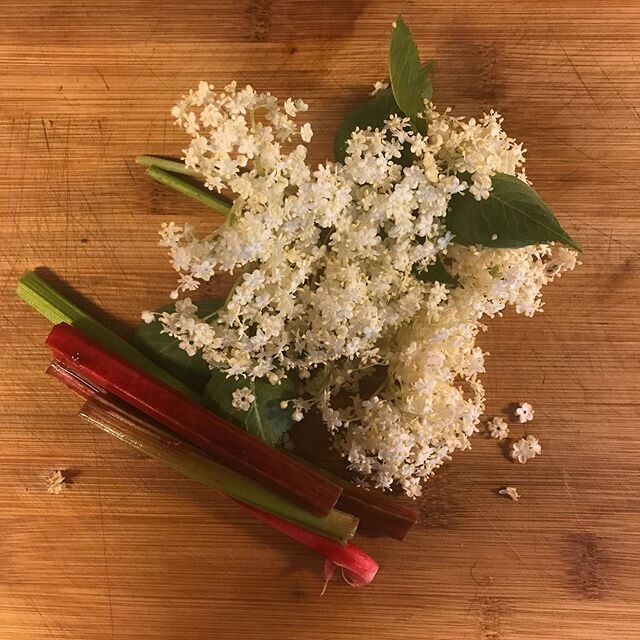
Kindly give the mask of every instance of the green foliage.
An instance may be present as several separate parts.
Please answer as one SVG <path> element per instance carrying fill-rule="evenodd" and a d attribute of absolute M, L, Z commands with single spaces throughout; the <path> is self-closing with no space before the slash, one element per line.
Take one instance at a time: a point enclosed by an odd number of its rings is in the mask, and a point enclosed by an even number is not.
<path fill-rule="evenodd" d="M 455 234 L 455 241 L 461 244 L 468 245 L 476 244 L 496 248 L 516 248 L 546 242 L 558 242 L 578 250 L 580 246 L 564 231 L 551 209 L 531 187 L 516 177 L 500 173 L 492 178 L 492 190 L 488 199 L 479 201 L 469 192 L 453 195 L 446 219 L 446 227 Z"/>
<path fill-rule="evenodd" d="M 416 46 L 411 33 L 402 19 L 398 17 L 393 32 L 389 52 L 389 70 L 391 86 L 381 91 L 348 114 L 337 131 L 334 142 L 334 153 L 336 161 L 345 162 L 347 141 L 356 128 L 364 130 L 370 126 L 372 130 L 383 128 L 385 121 L 394 115 L 409 116 L 416 128 L 423 134 L 426 130 L 426 123 L 416 115 L 424 110 L 424 99 L 431 99 L 432 89 L 430 73 L 433 66 L 431 62 L 421 66 Z M 405 151 L 402 161 L 403 165 L 411 164 Z"/>
<path fill-rule="evenodd" d="M 447 269 L 442 257 L 439 254 L 436 259 L 436 262 L 429 266 L 428 271 L 415 270 L 414 274 L 416 278 L 423 282 L 439 282 L 449 286 L 451 288 L 459 287 L 459 282 Z"/>
<path fill-rule="evenodd" d="M 426 131 L 426 122 L 418 115 L 424 111 L 424 100 L 432 97 L 432 85 L 430 77 L 429 68 L 421 65 L 418 50 L 412 35 L 403 18 L 399 15 L 395 22 L 391 38 L 389 53 L 389 76 L 394 97 L 397 104 L 405 115 L 409 117 L 414 125 L 423 135 Z"/>
<path fill-rule="evenodd" d="M 291 408 L 282 408 L 279 403 L 298 397 L 297 385 L 292 378 L 286 377 L 278 384 L 274 385 L 264 378 L 252 380 L 244 376 L 228 377 L 223 371 L 213 370 L 205 391 L 205 401 L 215 412 L 270 444 L 274 445 L 281 441 L 282 437 L 293 425 Z M 232 406 L 232 395 L 234 391 L 247 386 L 256 397 L 248 412 L 239 410 Z"/>
<path fill-rule="evenodd" d="M 137 327 L 131 338 L 134 345 L 149 358 L 168 371 L 176 378 L 195 391 L 201 392 L 207 383 L 211 372 L 208 365 L 202 358 L 199 353 L 192 357 L 179 347 L 178 341 L 174 338 L 161 332 L 163 326 L 158 319 L 149 324 L 142 323 Z M 224 300 L 209 300 L 195 301 L 194 303 L 198 308 L 197 314 L 201 317 L 210 316 L 223 306 Z M 175 305 L 168 305 L 157 310 L 158 313 L 167 312 L 172 314 L 175 310 Z"/>

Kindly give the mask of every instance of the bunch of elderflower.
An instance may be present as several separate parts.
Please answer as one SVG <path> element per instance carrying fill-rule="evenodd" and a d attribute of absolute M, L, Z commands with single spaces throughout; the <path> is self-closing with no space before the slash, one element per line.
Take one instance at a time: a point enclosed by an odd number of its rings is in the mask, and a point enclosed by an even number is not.
<path fill-rule="evenodd" d="M 275 384 L 291 371 L 303 381 L 300 398 L 294 402 L 296 417 L 317 406 L 340 452 L 348 459 L 351 468 L 376 487 L 401 486 L 408 495 L 419 496 L 421 484 L 457 449 L 466 449 L 483 412 L 484 391 L 478 376 L 484 371 L 482 351 L 475 342 L 483 316 L 494 317 L 508 305 L 529 316 L 541 309 L 540 287 L 577 263 L 575 253 L 559 245 L 537 244 L 511 250 L 458 245 L 444 222 L 452 196 L 469 191 L 478 202 L 489 197 L 496 172 L 525 178 L 523 148 L 502 130 L 502 118 L 493 111 L 478 120 L 464 121 L 425 102 L 426 132 L 420 133 L 407 119 L 391 115 L 380 129 L 355 130 L 347 142 L 345 162 L 307 166 L 305 145 L 312 137 L 310 124 L 297 125 L 298 113 L 308 110 L 304 101 L 287 99 L 283 104 L 271 95 L 232 83 L 219 92 L 204 81 L 171 111 L 192 140 L 184 152 L 185 165 L 199 173 L 210 190 L 233 192 L 234 204 L 226 222 L 214 233 L 201 239 L 189 225 L 164 224 L 161 234 L 180 279 L 172 297 L 194 290 L 221 271 L 240 274 L 222 309 L 212 318 L 200 319 L 189 297 L 178 302 L 175 312 L 160 316 L 165 329 L 190 354 L 201 353 L 206 362 L 234 377 L 265 378 Z M 444 260 L 460 287 L 431 281 L 425 274 L 437 260 Z M 404 155 L 409 149 L 414 160 L 407 165 Z"/>

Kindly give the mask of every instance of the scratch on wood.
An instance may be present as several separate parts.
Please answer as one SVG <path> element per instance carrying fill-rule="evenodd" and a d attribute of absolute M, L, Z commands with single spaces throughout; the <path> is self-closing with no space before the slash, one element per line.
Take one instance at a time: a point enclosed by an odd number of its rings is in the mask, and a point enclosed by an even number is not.
<path fill-rule="evenodd" d="M 49 637 L 56 638 L 52 628 L 47 619 L 43 614 L 33 598 L 27 596 L 27 599 L 40 618 L 44 624 L 47 630 Z"/>
<path fill-rule="evenodd" d="M 597 158 L 590 155 L 585 152 L 579 148 L 563 140 L 560 141 L 566 146 L 572 149 L 590 161 L 595 163 L 611 172 L 614 175 L 620 178 L 637 189 L 640 189 L 640 185 L 629 178 L 623 174 L 618 172 L 608 165 Z"/>
<path fill-rule="evenodd" d="M 109 91 L 110 93 L 110 87 L 106 80 L 104 76 L 101 72 L 97 66 L 95 67 L 96 71 L 102 80 L 108 92 Z"/>
<path fill-rule="evenodd" d="M 50 153 L 51 152 L 50 145 L 46 128 L 46 126 L 44 118 L 41 118 L 42 126 L 45 140 L 48 153 Z"/>
<path fill-rule="evenodd" d="M 562 473 L 563 475 L 563 485 L 566 493 L 569 498 L 574 514 L 575 519 L 579 526 L 583 526 L 583 523 L 580 517 L 579 511 L 575 503 L 573 491 L 569 483 L 570 477 L 569 473 L 564 467 Z"/>
<path fill-rule="evenodd" d="M 476 510 L 485 520 L 509 548 L 523 566 L 528 566 L 521 554 L 517 550 L 505 534 L 496 527 L 492 520 L 489 519 L 486 515 L 480 508 L 476 507 Z"/>
<path fill-rule="evenodd" d="M 483 91 L 484 97 L 489 103 L 494 104 L 498 96 L 499 91 L 498 82 L 498 67 L 497 63 L 498 57 L 497 49 L 494 43 L 483 46 L 480 50 L 480 81 Z"/>
<path fill-rule="evenodd" d="M 555 38 L 572 68 L 586 92 L 593 103 L 600 113 L 604 115 L 604 113 L 599 105 L 591 91 L 588 87 L 579 71 L 560 40 L 554 31 L 552 31 Z"/>
<path fill-rule="evenodd" d="M 455 520 L 456 507 L 452 501 L 449 493 L 443 489 L 443 483 L 437 478 L 433 478 L 430 483 L 419 505 L 420 517 L 418 527 L 425 529 L 445 529 L 453 527 Z"/>
<path fill-rule="evenodd" d="M 136 181 L 135 177 L 128 162 L 125 160 L 123 160 L 124 163 L 133 182 L 135 183 Z"/>
<path fill-rule="evenodd" d="M 623 105 L 629 109 L 632 115 L 635 120 L 640 120 L 640 117 L 637 110 L 634 106 L 630 105 L 618 89 L 598 60 L 593 53 L 581 39 L 580 41 L 598 68 L 604 76 L 609 84 L 613 89 Z"/>

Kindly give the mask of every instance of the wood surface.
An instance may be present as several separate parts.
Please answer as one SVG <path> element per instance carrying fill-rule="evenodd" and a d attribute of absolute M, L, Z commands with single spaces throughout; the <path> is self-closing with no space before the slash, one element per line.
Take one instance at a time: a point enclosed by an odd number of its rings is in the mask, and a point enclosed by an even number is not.
<path fill-rule="evenodd" d="M 640 276 L 640 4 L 635 1 L 546 1 L 353 2 L 276 0 L 184 2 L 121 0 L 48 2 L 5 0 L 0 8 L 0 271 L 2 335 L 0 365 L 0 637 L 4 640 L 71 639 L 75 640 L 328 639 L 630 640 L 640 638 L 640 381 L 639 306 Z M 426 488 L 421 523 L 405 543 L 363 539 L 362 546 L 381 562 L 375 584 L 359 591 L 334 582 L 322 598 L 321 559 L 253 521 L 221 497 L 140 456 L 79 421 L 78 401 L 43 373 L 50 356 L 42 344 L 49 324 L 14 297 L 15 282 L 24 270 L 38 267 L 74 288 L 74 296 L 121 330 L 130 330 L 142 309 L 164 305 L 175 280 L 155 234 L 162 220 L 192 221 L 204 230 L 221 222 L 211 211 L 151 183 L 132 160 L 140 152 L 178 154 L 184 141 L 167 114 L 175 98 L 204 78 L 220 85 L 234 78 L 277 94 L 307 99 L 315 132 L 313 159 L 330 156 L 332 133 L 348 108 L 362 100 L 374 80 L 384 77 L 390 22 L 402 10 L 425 56 L 436 59 L 434 100 L 470 117 L 494 106 L 504 114 L 508 133 L 526 141 L 529 177 L 585 249 L 580 269 L 547 288 L 545 312 L 532 320 L 509 314 L 491 325 L 481 342 L 491 354 L 485 379 L 491 415 L 513 402 L 530 400 L 537 412 L 529 431 L 541 438 L 543 456 L 524 466 L 510 463 L 497 443 L 479 434 L 471 451 L 459 454 Z M 58 496 L 45 492 L 45 477 L 55 468 L 68 469 L 74 484 Z M 503 485 L 516 485 L 523 497 L 518 504 L 495 495 Z M 221 280 L 214 289 L 223 293 L 229 282 Z"/>

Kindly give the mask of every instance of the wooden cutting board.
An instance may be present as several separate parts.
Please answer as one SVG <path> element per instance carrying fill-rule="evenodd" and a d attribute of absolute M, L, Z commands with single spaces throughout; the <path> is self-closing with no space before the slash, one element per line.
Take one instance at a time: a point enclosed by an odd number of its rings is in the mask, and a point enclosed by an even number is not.
<path fill-rule="evenodd" d="M 640 234 L 640 6 L 636 1 L 422 2 L 287 1 L 149 2 L 107 0 L 97 3 L 4 0 L 0 22 L 0 270 L 2 335 L 0 365 L 0 637 L 4 640 L 133 640 L 422 638 L 432 640 L 630 640 L 640 637 L 640 393 L 639 297 Z M 406 543 L 363 539 L 361 545 L 381 562 L 379 578 L 361 591 L 334 582 L 322 597 L 321 559 L 258 524 L 223 499 L 92 430 L 77 418 L 78 401 L 43 373 L 49 358 L 43 343 L 49 325 L 14 297 L 15 281 L 26 268 L 47 267 L 49 277 L 74 287 L 74 298 L 125 332 L 136 323 L 140 309 L 164 305 L 174 278 L 155 234 L 161 222 L 173 219 L 212 229 L 221 220 L 209 211 L 151 183 L 132 160 L 138 152 L 178 154 L 184 141 L 167 114 L 175 98 L 204 78 L 221 85 L 235 78 L 284 97 L 304 97 L 311 105 L 315 160 L 329 156 L 336 123 L 386 72 L 386 48 L 392 19 L 402 10 L 425 55 L 436 60 L 434 100 L 470 117 L 494 106 L 504 114 L 508 133 L 526 141 L 529 175 L 570 231 L 585 247 L 582 267 L 547 290 L 545 312 L 532 320 L 511 315 L 494 321 L 481 343 L 491 353 L 485 378 L 491 415 L 513 402 L 529 400 L 537 410 L 530 431 L 540 438 L 544 455 L 526 466 L 511 464 L 494 441 L 478 434 L 472 451 L 461 453 L 429 484 L 421 504 L 422 522 Z M 55 468 L 67 469 L 74 484 L 58 496 L 45 492 L 45 477 Z M 516 485 L 523 497 L 517 504 L 495 494 L 504 485 Z M 230 284 L 221 280 L 214 286 L 219 294 Z"/>

